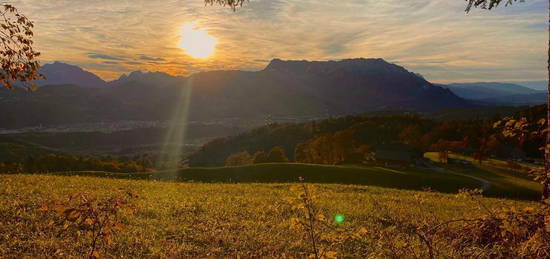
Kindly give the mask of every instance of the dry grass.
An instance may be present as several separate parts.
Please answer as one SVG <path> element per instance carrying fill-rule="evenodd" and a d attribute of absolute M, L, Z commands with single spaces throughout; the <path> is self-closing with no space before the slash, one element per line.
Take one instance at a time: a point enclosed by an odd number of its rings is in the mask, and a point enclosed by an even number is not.
<path fill-rule="evenodd" d="M 88 237 L 74 233 L 63 234 L 63 227 L 51 223 L 53 215 L 39 210 L 44 203 L 65 200 L 73 194 L 85 192 L 95 194 L 99 199 L 112 197 L 129 191 L 138 195 L 135 201 L 138 210 L 121 218 L 124 228 L 113 235 L 113 242 L 101 252 L 102 256 L 123 258 L 246 257 L 304 257 L 311 254 L 311 245 L 303 237 L 303 233 L 292 228 L 292 219 L 296 216 L 287 198 L 297 196 L 290 190 L 293 184 L 215 184 L 181 183 L 97 178 L 93 177 L 28 175 L 0 175 L 0 258 L 81 257 Z M 461 199 L 449 194 L 346 185 L 332 185 L 316 184 L 315 208 L 328 218 L 328 223 L 336 215 L 345 215 L 345 222 L 335 232 L 320 234 L 328 239 L 339 240 L 336 246 L 330 248 L 337 257 L 370 257 L 375 258 L 391 256 L 393 251 L 400 243 L 388 247 L 389 242 L 399 241 L 420 251 L 422 246 L 413 233 L 395 225 L 405 219 L 415 221 L 429 217 L 432 222 L 439 222 L 459 218 L 472 218 L 483 214 L 474 201 Z M 481 198 L 490 209 L 505 207 L 524 208 L 534 203 L 499 199 Z M 436 252 L 444 257 L 457 257 L 457 251 L 441 249 Z M 343 234 L 342 229 L 354 234 Z M 337 239 L 340 232 L 343 238 Z"/>

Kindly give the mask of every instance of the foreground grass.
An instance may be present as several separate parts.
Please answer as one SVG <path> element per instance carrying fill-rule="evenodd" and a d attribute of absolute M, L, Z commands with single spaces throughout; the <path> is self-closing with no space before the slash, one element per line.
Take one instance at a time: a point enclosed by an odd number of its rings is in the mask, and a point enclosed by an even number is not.
<path fill-rule="evenodd" d="M 137 213 L 124 216 L 125 230 L 117 234 L 113 244 L 102 253 L 107 257 L 132 258 L 279 257 L 305 257 L 311 253 L 311 248 L 300 231 L 291 230 L 291 220 L 295 215 L 286 199 L 297 195 L 289 190 L 292 184 L 226 184 L 182 183 L 113 179 L 93 177 L 30 175 L 0 175 L 0 258 L 30 258 L 51 257 L 56 254 L 64 258 L 82 256 L 72 240 L 63 240 L 49 225 L 48 220 L 38 208 L 45 202 L 53 200 L 64 200 L 70 195 L 81 192 L 90 192 L 102 197 L 109 197 L 128 190 L 139 195 Z M 470 200 L 457 199 L 456 195 L 361 186 L 316 184 L 316 206 L 329 218 L 339 214 L 346 216 L 342 227 L 353 229 L 365 228 L 370 234 L 394 227 L 394 216 L 414 220 L 429 215 L 430 219 L 440 221 L 459 218 L 469 218 L 486 213 L 476 209 L 477 203 Z M 365 234 L 363 243 L 343 243 L 334 248 L 339 257 L 366 257 L 379 258 L 385 244 L 380 238 Z M 509 200 L 482 198 L 482 202 L 490 209 L 505 207 L 527 207 L 533 203 Z M 442 257 L 456 257 L 453 251 L 437 251 Z M 405 231 L 398 235 L 404 239 L 414 235 Z"/>

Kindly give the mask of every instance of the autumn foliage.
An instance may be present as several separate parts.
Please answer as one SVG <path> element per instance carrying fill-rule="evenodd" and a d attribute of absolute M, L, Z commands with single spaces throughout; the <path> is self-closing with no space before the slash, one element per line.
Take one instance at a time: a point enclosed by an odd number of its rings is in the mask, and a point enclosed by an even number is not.
<path fill-rule="evenodd" d="M 130 215 L 135 212 L 135 207 L 128 201 L 138 197 L 135 193 L 127 192 L 127 198 L 114 197 L 103 199 L 98 199 L 95 194 L 87 193 L 78 193 L 71 196 L 65 201 L 53 201 L 42 205 L 39 210 L 45 213 L 45 217 L 50 219 L 49 223 L 53 229 L 52 232 L 66 239 L 73 239 L 80 247 L 79 249 L 81 254 L 94 259 L 102 257 L 102 251 L 113 244 L 115 236 L 119 232 L 124 231 L 125 227 L 122 223 L 121 218 L 121 214 Z M 64 254 L 62 249 L 59 249 L 54 252 L 55 257 L 60 257 Z"/>
<path fill-rule="evenodd" d="M 13 6 L 8 4 L 2 4 L 3 9 L 0 13 L 0 38 L 2 47 L 0 49 L 0 64 L 1 68 L 0 75 L 0 81 L 4 87 L 11 88 L 15 87 L 14 83 L 19 82 L 29 85 L 32 81 L 42 77 L 39 73 L 39 62 L 35 59 L 41 54 L 34 50 L 33 31 L 34 23 L 21 13 Z"/>

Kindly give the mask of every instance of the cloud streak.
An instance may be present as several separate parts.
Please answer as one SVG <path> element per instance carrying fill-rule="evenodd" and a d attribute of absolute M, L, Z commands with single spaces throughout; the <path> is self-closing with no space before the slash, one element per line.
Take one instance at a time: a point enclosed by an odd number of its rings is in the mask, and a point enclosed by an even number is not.
<path fill-rule="evenodd" d="M 236 12 L 220 7 L 204 7 L 202 0 L 123 0 L 119 1 L 99 0 L 61 0 L 51 1 L 15 0 L 14 5 L 36 22 L 36 41 L 45 61 L 61 60 L 83 66 L 107 79 L 115 78 L 125 71 L 134 70 L 161 71 L 176 75 L 185 75 L 201 71 L 225 69 L 262 69 L 271 58 L 321 60 L 357 57 L 379 57 L 400 64 L 437 82 L 458 81 L 489 81 L 541 80 L 546 78 L 547 18 L 548 2 L 544 0 L 532 0 L 492 11 L 475 10 L 467 16 L 464 11 L 465 2 L 457 0 L 342 0 L 336 1 L 314 0 L 253 0 Z M 187 56 L 178 46 L 181 36 L 181 27 L 193 21 L 219 40 L 215 54 L 211 59 L 199 60 Z M 107 64 L 103 61 L 120 62 Z"/>
<path fill-rule="evenodd" d="M 103 54 L 93 53 L 89 53 L 88 56 L 89 58 L 94 59 L 112 60 L 117 61 L 124 60 L 123 58 L 112 56 L 107 55 Z"/>

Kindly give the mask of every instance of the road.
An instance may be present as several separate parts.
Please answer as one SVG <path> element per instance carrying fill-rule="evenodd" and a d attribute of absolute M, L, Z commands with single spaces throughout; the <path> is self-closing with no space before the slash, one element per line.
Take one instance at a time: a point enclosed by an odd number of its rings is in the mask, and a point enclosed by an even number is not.
<path fill-rule="evenodd" d="M 453 172 L 431 165 L 429 165 L 429 168 L 434 171 L 441 173 L 450 174 L 466 177 L 472 179 L 473 179 L 482 183 L 481 189 L 484 191 L 486 191 L 489 187 L 490 189 L 491 184 L 490 182 L 482 178 L 465 174 Z"/>

